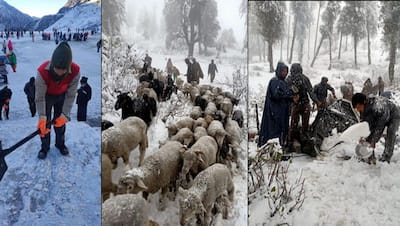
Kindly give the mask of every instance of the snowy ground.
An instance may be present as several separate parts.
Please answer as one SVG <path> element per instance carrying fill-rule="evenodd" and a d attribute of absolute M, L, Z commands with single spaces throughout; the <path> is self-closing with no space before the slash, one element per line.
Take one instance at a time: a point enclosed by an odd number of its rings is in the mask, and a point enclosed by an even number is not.
<path fill-rule="evenodd" d="M 374 165 L 369 165 L 359 161 L 355 158 L 345 161 L 336 158 L 338 153 L 354 153 L 357 140 L 352 142 L 336 146 L 326 157 L 315 159 L 308 157 L 300 157 L 294 158 L 289 168 L 289 182 L 293 183 L 298 177 L 301 171 L 305 182 L 305 200 L 303 206 L 299 209 L 282 217 L 278 214 L 271 218 L 269 208 L 265 197 L 266 191 L 260 190 L 250 196 L 253 198 L 249 204 L 249 225 L 275 225 L 285 223 L 291 225 L 400 225 L 400 215 L 398 210 L 400 206 L 400 182 L 396 175 L 400 168 L 400 152 L 399 139 L 396 144 L 391 164 L 378 162 Z M 346 68 L 346 66 L 352 67 L 353 61 L 353 50 L 350 49 L 342 54 L 342 60 L 337 61 L 337 51 L 334 55 L 334 64 L 332 70 L 328 71 L 329 55 L 326 50 L 322 50 L 313 68 L 309 67 L 310 62 L 303 62 L 303 73 L 309 77 L 313 85 L 319 83 L 322 75 L 328 77 L 329 83 L 335 88 L 337 97 L 341 98 L 340 87 L 346 81 L 352 81 L 356 92 L 360 92 L 364 82 L 369 76 L 376 85 L 378 76 L 382 76 L 386 83 L 389 83 L 387 72 L 388 61 L 386 61 L 387 53 L 382 53 L 378 38 L 373 46 L 372 65 L 367 65 L 367 54 L 366 49 L 360 45 L 358 52 L 359 69 Z M 259 117 L 261 124 L 262 113 L 266 90 L 269 81 L 275 74 L 269 72 L 269 63 L 251 62 L 249 66 L 249 130 L 256 131 L 255 108 L 255 103 L 258 103 Z M 255 142 L 249 142 L 249 156 L 255 156 L 257 148 Z M 375 149 L 378 157 L 382 154 L 384 147 L 383 137 Z M 385 86 L 385 90 L 398 90 L 398 80 L 396 80 L 395 85 L 390 87 Z M 327 140 L 333 143 L 341 137 L 339 133 Z M 399 104 L 400 99 L 397 95 L 393 101 Z M 317 112 L 313 112 L 310 122 L 311 124 Z M 268 173 L 268 168 L 264 167 L 264 173 Z M 279 56 L 279 52 L 275 52 L 275 56 Z"/>
<path fill-rule="evenodd" d="M 149 146 L 146 152 L 146 156 L 158 151 L 160 141 L 165 141 L 168 136 L 166 125 L 174 122 L 185 116 L 189 116 L 192 104 L 179 91 L 177 95 L 173 95 L 170 101 L 159 103 L 158 108 L 159 110 L 157 114 L 148 130 Z M 235 197 L 234 206 L 230 211 L 228 220 L 223 220 L 219 214 L 215 220 L 215 225 L 247 225 L 247 175 L 245 170 L 240 171 L 236 170 L 234 177 L 235 189 Z M 182 76 L 186 71 L 186 65 L 184 62 L 186 52 L 180 52 L 172 53 L 164 50 L 161 44 L 156 43 L 143 40 L 138 40 L 134 45 L 139 47 L 136 52 L 137 55 L 143 55 L 147 51 L 152 58 L 152 66 L 164 70 L 168 59 L 171 58 L 174 65 L 177 66 L 181 74 L 181 78 L 186 81 L 186 77 Z M 219 86 L 225 91 L 233 91 L 233 87 L 234 79 L 232 74 L 239 69 L 244 73 L 246 60 L 243 54 L 236 50 L 230 50 L 229 52 L 222 55 L 220 60 L 216 61 L 219 72 L 217 75 L 213 85 Z M 161 212 L 157 210 L 158 197 L 158 193 L 149 196 L 151 213 L 148 218 L 162 225 L 179 225 L 179 209 L 178 198 L 173 202 L 169 202 L 165 211 Z M 117 112 L 113 109 L 116 99 L 116 94 L 109 93 L 106 89 L 102 95 L 107 97 L 107 101 L 103 100 L 103 118 L 115 123 L 119 121 L 121 112 Z M 118 88 L 122 90 L 134 90 L 138 82 L 131 76 L 122 75 L 125 82 L 118 82 L 119 86 Z M 211 84 L 206 74 L 210 60 L 216 55 L 208 57 L 196 57 L 200 63 L 206 79 L 200 81 L 200 84 Z M 117 169 L 113 171 L 113 182 L 118 184 L 118 178 L 124 173 L 124 168 L 121 158 Z M 138 162 L 138 150 L 134 150 L 131 154 L 130 158 L 132 166 L 137 166 Z M 245 94 L 242 94 L 242 98 L 238 108 L 246 112 Z M 244 152 L 240 163 L 247 169 L 247 158 Z M 103 84 L 117 83 L 110 79 L 103 77 Z M 172 109 L 175 115 L 167 117 L 166 124 L 161 119 L 168 115 Z M 247 148 L 247 141 L 245 138 L 241 146 L 245 151 Z M 108 85 L 112 88 L 108 89 L 113 91 L 113 85 Z M 243 131 L 244 138 L 247 132 Z M 244 85 L 248 82 L 244 80 Z M 104 106 L 110 106 L 105 109 Z M 116 71 L 115 74 L 121 73 Z"/>
<path fill-rule="evenodd" d="M 100 55 L 97 51 L 96 44 L 100 36 L 89 36 L 88 42 L 69 42 L 73 53 L 73 61 L 80 65 L 81 75 L 89 78 L 88 82 L 92 88 L 92 99 L 88 105 L 88 123 L 76 121 L 77 104 L 74 104 L 71 114 L 72 121 L 67 124 L 66 139 L 66 145 L 70 151 L 70 155 L 66 157 L 62 156 L 54 146 L 54 132 L 52 131 L 52 141 L 48 157 L 44 160 L 40 160 L 36 157 L 41 145 L 39 137 L 34 138 L 6 157 L 6 161 L 9 168 L 0 184 L 0 225 L 100 225 L 101 204 L 100 187 L 100 132 L 101 76 Z M 39 34 L 35 32 L 36 42 L 32 42 L 28 34 L 20 39 L 12 39 L 17 59 L 17 72 L 15 73 L 8 67 L 9 88 L 14 92 L 10 104 L 10 120 L 0 121 L 0 137 L 4 150 L 36 130 L 38 117 L 31 117 L 23 87 L 31 76 L 36 76 L 38 66 L 51 58 L 52 53 L 56 46 L 54 41 L 42 41 Z"/>

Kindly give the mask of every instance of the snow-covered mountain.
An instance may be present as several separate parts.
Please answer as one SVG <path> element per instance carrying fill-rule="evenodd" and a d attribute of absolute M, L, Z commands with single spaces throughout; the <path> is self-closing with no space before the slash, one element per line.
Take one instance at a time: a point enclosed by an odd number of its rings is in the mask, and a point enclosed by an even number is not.
<path fill-rule="evenodd" d="M 67 8 L 64 6 L 57 15 L 64 15 L 54 23 L 49 26 L 43 30 L 50 30 L 54 28 L 61 30 L 65 30 L 69 28 L 73 30 L 77 28 L 82 29 L 100 29 L 101 25 L 101 10 L 100 1 L 92 1 L 83 0 L 79 2 L 79 3 L 72 7 L 68 8 L 68 10 L 62 10 Z M 63 11 L 65 13 L 59 13 Z"/>
<path fill-rule="evenodd" d="M 57 14 L 43 16 L 42 18 L 35 18 L 23 13 L 3 0 L 0 0 L 0 30 L 4 30 L 5 28 L 12 29 L 19 29 L 21 28 L 29 30 L 33 29 L 36 30 L 50 30 L 53 28 L 61 29 L 61 30 L 69 28 L 73 29 L 77 28 L 82 29 L 100 29 L 101 25 L 101 7 L 100 9 L 101 0 L 68 0 L 64 6 L 59 10 Z"/>
<path fill-rule="evenodd" d="M 28 26 L 35 20 L 34 18 L 28 15 L 23 13 L 9 4 L 3 0 L 0 0 L 0 30 L 16 28 L 21 28 L 26 29 L 30 28 L 26 26 Z"/>

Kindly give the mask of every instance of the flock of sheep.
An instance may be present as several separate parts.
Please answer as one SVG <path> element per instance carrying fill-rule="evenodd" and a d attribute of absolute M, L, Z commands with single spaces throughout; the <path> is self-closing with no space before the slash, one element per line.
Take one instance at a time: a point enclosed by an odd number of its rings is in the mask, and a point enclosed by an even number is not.
<path fill-rule="evenodd" d="M 229 92 L 225 92 L 220 88 L 207 85 L 177 84 L 178 92 L 182 92 L 191 102 L 193 106 L 189 117 L 185 117 L 167 126 L 168 132 L 168 139 L 160 144 L 159 150 L 150 155 L 145 155 L 149 144 L 147 134 L 148 126 L 141 118 L 134 116 L 128 117 L 112 127 L 102 131 L 102 225 L 158 225 L 154 222 L 149 221 L 147 195 L 160 192 L 158 208 L 161 212 L 166 209 L 169 200 L 174 201 L 177 196 L 179 203 L 179 221 L 181 225 L 211 225 L 214 215 L 221 213 L 224 219 L 227 219 L 231 204 L 234 200 L 235 187 L 231 177 L 236 167 L 242 169 L 238 158 L 246 155 L 240 145 L 242 138 L 243 114 L 240 110 L 232 111 L 239 101 Z M 119 157 L 123 159 L 126 171 L 119 179 L 118 184 L 114 184 L 111 178 L 112 170 L 116 168 Z M 131 168 L 129 161 L 130 153 L 138 147 L 140 153 L 138 167 Z"/>

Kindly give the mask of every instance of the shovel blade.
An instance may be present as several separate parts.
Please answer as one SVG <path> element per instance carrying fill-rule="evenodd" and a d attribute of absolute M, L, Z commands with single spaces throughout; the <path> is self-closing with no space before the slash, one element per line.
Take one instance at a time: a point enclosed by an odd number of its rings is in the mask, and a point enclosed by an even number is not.
<path fill-rule="evenodd" d="M 5 159 L 4 157 L 6 156 L 1 156 L 0 159 L 0 181 L 1 181 L 4 175 L 8 168 L 7 164 L 6 163 Z"/>

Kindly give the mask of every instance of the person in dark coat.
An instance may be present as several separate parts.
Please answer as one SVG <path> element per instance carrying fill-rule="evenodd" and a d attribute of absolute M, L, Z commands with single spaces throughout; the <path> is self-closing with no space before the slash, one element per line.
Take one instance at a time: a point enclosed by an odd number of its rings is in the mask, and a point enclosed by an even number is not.
<path fill-rule="evenodd" d="M 192 81 L 196 81 L 198 85 L 199 84 L 200 84 L 199 80 L 204 78 L 204 75 L 200 65 L 199 62 L 197 62 L 195 58 L 192 59 L 193 63 L 193 74 Z"/>
<path fill-rule="evenodd" d="M 101 39 L 97 42 L 96 46 L 97 44 L 97 52 L 99 52 L 101 47 Z"/>
<path fill-rule="evenodd" d="M 353 107 L 357 109 L 360 113 L 362 121 L 368 122 L 369 126 L 370 133 L 365 139 L 361 139 L 359 143 L 368 142 L 372 148 L 376 148 L 375 147 L 376 142 L 378 142 L 382 135 L 386 126 L 387 128 L 387 136 L 385 140 L 385 146 L 384 151 L 382 155 L 379 160 L 381 161 L 385 161 L 389 163 L 392 156 L 396 139 L 396 133 L 399 127 L 400 123 L 400 109 L 395 104 L 384 97 L 379 96 L 377 97 L 368 97 L 364 94 L 360 93 L 357 93 L 353 96 L 352 101 Z"/>
<path fill-rule="evenodd" d="M 80 81 L 81 86 L 78 90 L 78 96 L 77 94 L 76 104 L 78 105 L 77 112 L 77 120 L 80 121 L 86 121 L 87 113 L 87 105 L 88 103 L 91 98 L 92 91 L 90 86 L 87 82 L 88 78 L 83 76 Z"/>
<path fill-rule="evenodd" d="M 328 79 L 327 77 L 323 77 L 322 76 L 321 81 L 319 84 L 315 85 L 313 91 L 317 98 L 319 102 L 321 102 L 320 108 L 326 108 L 327 106 L 327 98 L 328 90 L 332 92 L 333 98 L 337 99 L 336 98 L 335 91 L 333 87 L 332 86 L 328 84 Z"/>
<path fill-rule="evenodd" d="M 28 102 L 30 111 L 31 112 L 31 116 L 34 117 L 36 113 L 35 95 L 35 78 L 33 77 L 31 77 L 29 81 L 25 84 L 24 91 L 27 97 Z"/>
<path fill-rule="evenodd" d="M 5 119 L 8 120 L 9 118 L 9 107 L 10 101 L 12 94 L 12 92 L 10 88 L 7 87 L 9 86 L 5 86 L 4 88 L 0 90 L 0 120 L 2 120 L 2 117 L 3 109 L 5 110 L 4 115 L 5 113 Z"/>
<path fill-rule="evenodd" d="M 187 65 L 187 72 L 186 74 L 187 78 L 187 82 L 190 83 L 193 81 L 193 65 L 187 57 L 185 60 L 185 62 Z"/>
<path fill-rule="evenodd" d="M 284 63 L 280 62 L 277 65 L 275 77 L 271 79 L 268 85 L 265 101 L 259 136 L 258 147 L 262 146 L 270 139 L 275 138 L 279 138 L 280 143 L 282 147 L 287 146 L 287 139 L 289 127 L 290 104 L 291 100 L 295 95 L 290 87 L 285 80 L 288 73 L 288 67 Z"/>
<path fill-rule="evenodd" d="M 215 64 L 213 59 L 212 58 L 210 65 L 209 63 L 208 72 L 209 77 L 210 75 L 210 80 L 212 84 L 213 82 L 214 81 L 216 72 L 218 72 L 218 70 L 216 64 Z"/>
<path fill-rule="evenodd" d="M 361 93 L 362 93 L 367 96 L 371 95 L 369 94 L 374 94 L 374 88 L 370 78 L 368 78 L 364 83 Z"/>
<path fill-rule="evenodd" d="M 352 97 L 354 93 L 354 88 L 352 82 L 347 82 L 346 80 L 345 84 L 340 87 L 341 92 L 343 97 L 343 99 L 345 99 L 349 101 L 353 100 L 352 99 Z"/>
<path fill-rule="evenodd" d="M 290 76 L 286 79 L 290 87 L 294 86 L 298 92 L 299 96 L 299 100 L 291 104 L 291 120 L 289 134 L 289 147 L 293 146 L 295 135 L 298 130 L 299 121 L 301 115 L 302 121 L 302 125 L 300 130 L 301 134 L 300 137 L 308 137 L 309 120 L 311 108 L 309 97 L 310 96 L 313 102 L 317 103 L 317 108 L 321 105 L 316 96 L 313 92 L 313 88 L 309 79 L 303 73 L 301 65 L 297 63 L 293 63 L 290 70 Z"/>

